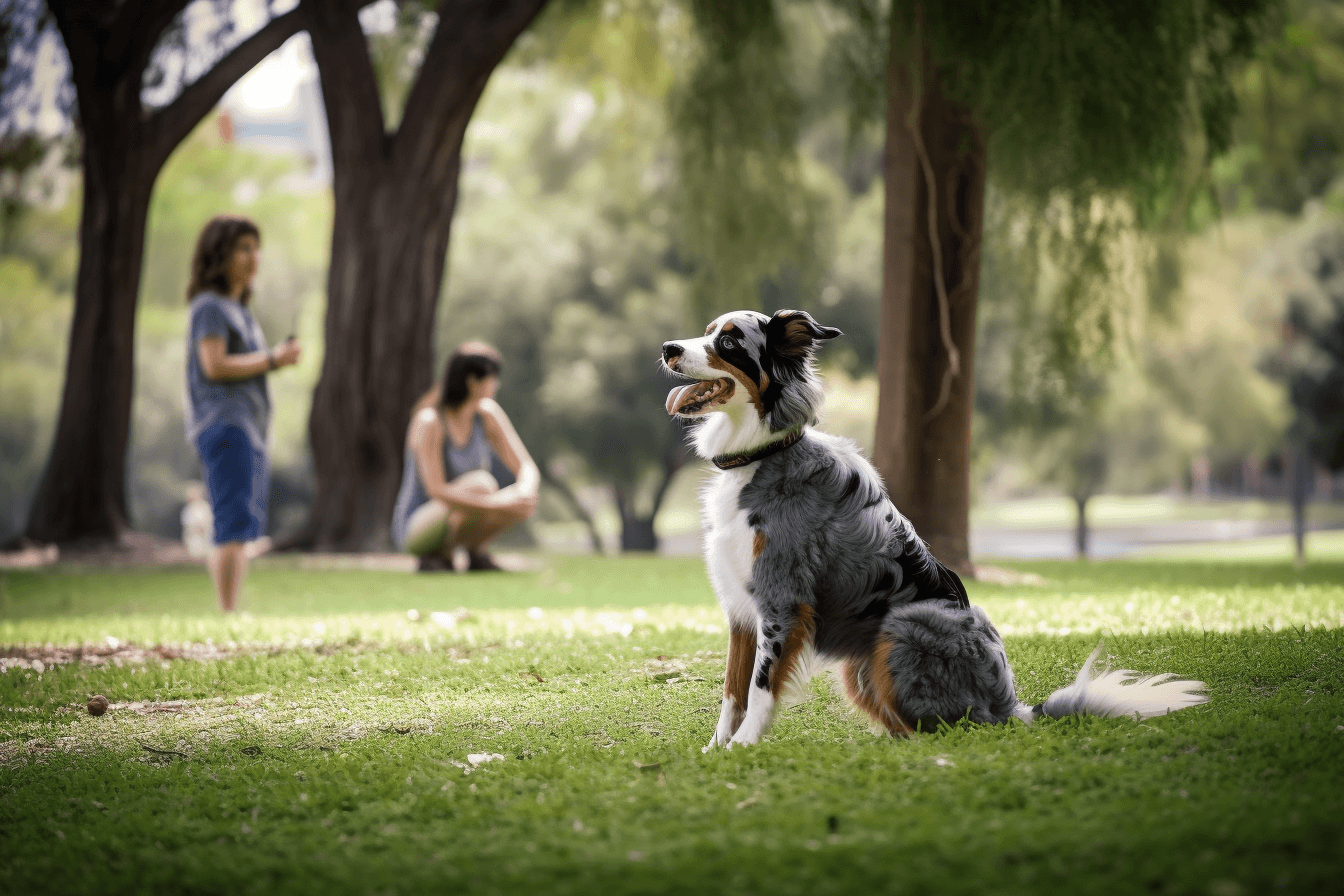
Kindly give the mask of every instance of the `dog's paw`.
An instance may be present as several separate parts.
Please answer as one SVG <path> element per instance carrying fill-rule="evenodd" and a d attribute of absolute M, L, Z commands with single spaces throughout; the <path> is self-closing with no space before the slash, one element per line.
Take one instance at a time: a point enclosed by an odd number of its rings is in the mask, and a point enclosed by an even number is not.
<path fill-rule="evenodd" d="M 726 743 L 726 748 L 730 750 L 737 747 L 753 746 L 759 742 L 761 736 L 739 731 Z"/>

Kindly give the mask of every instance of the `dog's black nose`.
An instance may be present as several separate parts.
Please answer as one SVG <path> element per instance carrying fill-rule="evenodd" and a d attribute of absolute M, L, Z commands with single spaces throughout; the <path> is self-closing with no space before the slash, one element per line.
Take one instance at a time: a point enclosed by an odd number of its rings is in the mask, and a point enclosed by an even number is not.
<path fill-rule="evenodd" d="M 675 342 L 665 342 L 662 347 L 662 357 L 665 363 L 670 363 L 673 359 L 682 355 L 684 350 L 680 345 Z"/>

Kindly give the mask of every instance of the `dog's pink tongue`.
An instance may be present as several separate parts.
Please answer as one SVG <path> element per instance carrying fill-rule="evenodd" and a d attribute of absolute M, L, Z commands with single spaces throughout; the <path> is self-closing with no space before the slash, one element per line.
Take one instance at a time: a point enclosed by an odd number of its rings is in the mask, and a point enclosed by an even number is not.
<path fill-rule="evenodd" d="M 668 394 L 665 404 L 665 409 L 670 416 L 675 416 L 679 407 L 684 403 L 689 391 L 695 388 L 699 384 L 694 383 L 672 389 Z"/>

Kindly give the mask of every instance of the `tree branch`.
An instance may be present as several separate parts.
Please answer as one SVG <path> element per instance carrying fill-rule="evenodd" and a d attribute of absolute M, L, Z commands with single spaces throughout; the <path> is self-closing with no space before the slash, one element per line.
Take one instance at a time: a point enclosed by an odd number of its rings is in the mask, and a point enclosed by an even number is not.
<path fill-rule="evenodd" d="M 105 9 L 102 18 L 100 54 L 105 58 L 118 61 L 123 67 L 134 69 L 137 77 L 141 74 L 160 36 L 171 22 L 187 5 L 188 0 L 127 0 L 109 16 Z M 79 0 L 63 4 L 72 7 L 79 7 L 81 14 L 88 14 L 92 18 L 98 14 L 93 12 L 101 6 L 109 7 L 115 4 L 92 4 Z M 53 12 L 57 3 L 52 1 Z"/>
<path fill-rule="evenodd" d="M 305 26 L 301 9 L 297 8 L 272 20 L 233 49 L 205 74 L 184 89 L 172 103 L 156 112 L 146 124 L 148 146 L 161 164 L 192 130 L 218 103 L 231 86 L 267 56 Z"/>
<path fill-rule="evenodd" d="M 314 0 L 301 0 L 299 8 L 307 11 L 308 27 L 318 68 L 331 143 L 334 166 L 338 177 L 351 166 L 372 164 L 383 159 L 385 143 L 385 122 L 380 94 L 366 39 L 358 20 L 359 3 L 344 4 Z"/>
<path fill-rule="evenodd" d="M 567 483 L 550 472 L 548 464 L 543 463 L 538 465 L 541 475 L 542 482 L 556 491 L 569 506 L 574 513 L 585 525 L 588 530 L 594 553 L 600 556 L 604 553 L 602 542 L 594 521 L 591 515 L 578 500 L 577 496 Z"/>
<path fill-rule="evenodd" d="M 430 170 L 443 137 L 465 103 L 474 103 L 486 81 L 520 34 L 524 31 L 548 0 L 508 0 L 504 3 L 481 0 L 450 0 L 439 7 L 440 21 L 407 98 L 401 126 L 394 140 L 393 152 L 398 166 L 409 166 L 419 170 Z"/>

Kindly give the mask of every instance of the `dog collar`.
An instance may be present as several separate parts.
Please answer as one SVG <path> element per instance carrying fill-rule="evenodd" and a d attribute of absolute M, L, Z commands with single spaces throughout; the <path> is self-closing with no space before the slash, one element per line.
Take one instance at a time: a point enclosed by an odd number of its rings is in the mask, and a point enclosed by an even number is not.
<path fill-rule="evenodd" d="M 721 470 L 727 470 L 743 466 L 788 449 L 801 440 L 804 434 L 804 430 L 800 429 L 791 433 L 780 440 L 768 444 L 750 452 L 735 454 L 719 455 L 712 458 L 712 463 Z"/>

